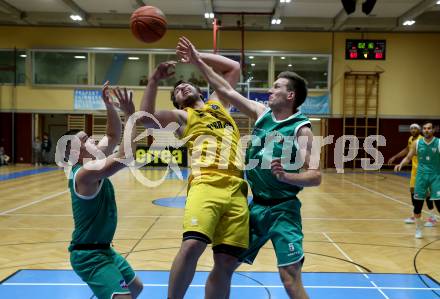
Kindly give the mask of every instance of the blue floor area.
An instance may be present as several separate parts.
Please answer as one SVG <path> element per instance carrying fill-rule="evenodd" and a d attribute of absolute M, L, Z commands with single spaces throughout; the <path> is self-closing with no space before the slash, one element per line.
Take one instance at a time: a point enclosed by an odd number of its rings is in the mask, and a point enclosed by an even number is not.
<path fill-rule="evenodd" d="M 52 171 L 59 170 L 59 168 L 53 167 L 42 167 L 44 168 L 39 168 L 21 171 L 13 172 L 6 174 L 4 174 L 0 175 L 0 181 L 4 181 L 18 178 L 26 176 L 38 174 L 47 172 Z"/>
<path fill-rule="evenodd" d="M 409 274 L 369 274 L 365 275 L 361 273 L 303 273 L 303 282 L 311 299 L 381 299 L 385 298 L 394 299 L 440 299 L 440 284 L 425 275 Z M 67 270 L 20 270 L 0 284 L 0 298 L 7 298 L 22 299 L 26 298 L 77 299 L 91 298 L 92 294 L 87 285 L 83 283 L 73 271 Z M 278 273 L 274 272 L 236 272 L 232 278 L 231 299 L 243 298 L 262 299 L 271 298 L 275 299 L 288 298 L 280 281 Z M 166 298 L 169 271 L 136 271 L 138 275 L 144 284 L 144 291 L 138 298 L 143 299 Z M 185 298 L 204 298 L 204 285 L 209 272 L 197 272 L 194 278 Z"/>

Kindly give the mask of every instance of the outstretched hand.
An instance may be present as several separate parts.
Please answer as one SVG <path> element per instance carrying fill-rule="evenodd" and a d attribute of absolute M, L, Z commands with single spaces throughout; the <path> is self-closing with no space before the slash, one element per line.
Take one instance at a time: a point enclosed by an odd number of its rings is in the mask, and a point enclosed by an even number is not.
<path fill-rule="evenodd" d="M 175 61 L 167 61 L 159 64 L 153 74 L 153 79 L 157 80 L 157 81 L 168 78 L 174 75 L 175 73 L 175 66 L 177 62 Z"/>
<path fill-rule="evenodd" d="M 176 54 L 181 62 L 186 63 L 191 63 L 193 64 L 197 62 L 200 58 L 200 54 L 196 49 L 189 39 L 185 37 L 180 37 L 179 40 L 178 44 L 176 48 Z"/>
<path fill-rule="evenodd" d="M 132 100 L 133 99 L 133 95 L 132 91 L 127 91 L 126 87 L 122 90 L 118 87 L 114 89 L 113 90 L 115 95 L 119 102 L 119 105 L 117 105 L 120 109 L 122 111 L 126 114 L 129 115 L 134 114 L 135 110 L 134 104 Z"/>

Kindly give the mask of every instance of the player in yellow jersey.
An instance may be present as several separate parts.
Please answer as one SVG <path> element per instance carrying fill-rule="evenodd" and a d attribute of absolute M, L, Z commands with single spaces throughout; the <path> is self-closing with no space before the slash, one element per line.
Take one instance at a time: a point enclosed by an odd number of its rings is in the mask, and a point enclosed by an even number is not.
<path fill-rule="evenodd" d="M 156 111 L 155 104 L 158 82 L 173 75 L 176 62 L 171 61 L 160 64 L 150 78 L 143 97 L 140 110 L 152 113 L 163 127 L 174 122 L 179 124 L 176 134 L 181 138 L 186 140 L 191 159 L 191 174 L 189 178 L 183 225 L 184 232 L 181 247 L 174 260 L 170 273 L 168 292 L 168 298 L 183 298 L 193 278 L 198 260 L 208 244 L 213 243 L 214 266 L 206 282 L 205 298 L 225 298 L 229 293 L 231 278 L 239 256 L 249 245 L 249 214 L 247 204 L 247 185 L 243 178 L 238 150 L 240 136 L 238 128 L 227 110 L 228 106 L 216 97 L 215 93 L 211 95 L 209 100 L 205 103 L 200 88 L 192 83 L 183 81 L 177 82 L 171 94 L 171 98 L 176 110 L 164 111 Z M 239 81 L 240 67 L 238 63 L 223 56 L 204 53 L 202 59 L 225 78 L 232 86 Z M 153 121 L 142 120 L 146 128 L 154 126 Z"/>
<path fill-rule="evenodd" d="M 421 129 L 419 125 L 415 123 L 410 125 L 410 131 L 411 135 L 408 140 L 408 144 L 405 148 L 395 155 L 389 159 L 388 164 L 393 164 L 396 159 L 402 158 L 406 156 L 409 152 L 412 146 L 412 144 L 423 137 L 420 133 Z M 410 185 L 411 200 L 414 207 L 414 191 L 417 169 L 418 163 L 418 159 L 416 154 L 411 160 L 412 164 L 411 172 Z M 425 227 L 431 227 L 435 225 L 437 221 L 434 213 L 434 206 L 428 195 L 426 199 L 427 206 L 430 211 L 431 215 L 427 219 L 425 223 Z M 413 216 L 405 219 L 405 223 L 410 224 L 415 224 L 415 217 Z"/>

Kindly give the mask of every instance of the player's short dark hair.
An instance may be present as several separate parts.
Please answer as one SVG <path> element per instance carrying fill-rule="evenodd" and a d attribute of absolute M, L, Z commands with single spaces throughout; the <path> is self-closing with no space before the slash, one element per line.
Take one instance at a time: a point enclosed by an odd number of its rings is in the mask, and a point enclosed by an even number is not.
<path fill-rule="evenodd" d="M 294 91 L 295 93 L 295 102 L 296 108 L 300 107 L 304 102 L 307 96 L 308 91 L 307 86 L 307 81 L 302 77 L 296 73 L 294 72 L 288 71 L 284 71 L 279 74 L 277 78 L 283 78 L 287 79 L 289 83 L 287 87 L 289 91 Z"/>
<path fill-rule="evenodd" d="M 174 85 L 172 90 L 171 91 L 171 100 L 175 108 L 179 109 L 179 107 L 176 101 L 175 94 L 174 96 L 174 92 L 176 88 L 176 87 L 183 83 L 188 84 L 194 87 L 199 93 L 202 100 L 203 100 L 203 95 L 202 91 L 200 87 L 188 81 L 182 80 L 178 80 Z"/>
<path fill-rule="evenodd" d="M 426 125 L 427 124 L 431 124 L 434 128 L 434 124 L 433 121 L 427 120 L 423 122 L 422 127 Z"/>
<path fill-rule="evenodd" d="M 67 162 L 69 162 L 68 161 L 70 154 L 71 140 L 68 140 L 67 143 L 64 157 L 64 161 Z M 63 136 L 74 135 L 82 131 L 78 129 L 72 129 L 63 134 Z"/>

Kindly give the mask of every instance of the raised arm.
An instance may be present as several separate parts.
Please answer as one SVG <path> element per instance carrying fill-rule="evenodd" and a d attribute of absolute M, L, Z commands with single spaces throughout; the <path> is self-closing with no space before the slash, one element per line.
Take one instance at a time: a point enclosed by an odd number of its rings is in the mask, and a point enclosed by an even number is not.
<path fill-rule="evenodd" d="M 149 79 L 145 90 L 143 95 L 140 107 L 140 111 L 144 111 L 149 113 L 153 115 L 161 124 L 164 127 L 173 122 L 179 123 L 182 131 L 186 123 L 187 115 L 185 111 L 176 110 L 166 111 L 156 111 L 155 104 L 156 106 L 156 100 L 158 85 L 160 80 L 167 78 L 174 75 L 174 69 L 176 62 L 170 61 L 159 64 L 155 71 Z M 141 118 L 141 120 L 145 128 L 158 128 L 157 124 L 150 118 Z"/>
<path fill-rule="evenodd" d="M 401 171 L 402 168 L 410 162 L 412 158 L 416 155 L 417 151 L 416 146 L 418 141 L 414 141 L 416 142 L 413 142 L 409 151 L 405 158 L 402 160 L 400 164 L 395 166 L 394 171 L 397 172 Z"/>
<path fill-rule="evenodd" d="M 223 56 L 214 54 L 206 53 L 199 53 L 201 59 L 217 73 L 221 75 L 232 87 L 236 86 L 240 79 L 240 65 L 239 63 L 228 58 Z M 215 91 L 210 95 L 210 99 L 218 99 L 223 105 L 225 108 L 229 109 L 231 104 L 227 101 L 217 95 Z"/>
<path fill-rule="evenodd" d="M 121 135 L 121 123 L 119 115 L 115 108 L 115 104 L 111 98 L 111 90 L 109 86 L 109 81 L 106 81 L 103 87 L 102 92 L 102 98 L 104 102 L 106 108 L 107 114 L 107 120 L 106 135 L 102 138 L 98 144 L 98 148 L 107 156 L 113 153 L 113 151 L 117 144 L 119 143 Z"/>
<path fill-rule="evenodd" d="M 102 160 L 88 162 L 78 171 L 75 182 L 81 195 L 90 195 L 95 193 L 99 185 L 99 181 L 112 175 L 121 169 L 127 166 L 127 161 L 124 163 L 121 162 L 126 159 L 126 149 L 123 141 L 118 152 Z M 118 99 L 120 105 L 120 109 L 124 112 L 125 119 L 128 120 L 135 110 L 132 100 L 132 93 L 125 90 L 115 89 L 115 94 Z M 134 140 L 135 129 L 129 132 L 129 136 L 124 136 L 124 138 L 130 138 L 131 151 L 135 150 Z M 133 155 L 129 155 L 128 156 L 133 157 Z"/>
<path fill-rule="evenodd" d="M 307 187 L 316 186 L 320 185 L 321 181 L 321 174 L 319 170 L 319 157 L 312 157 L 313 134 L 310 128 L 304 125 L 298 132 L 298 138 L 307 138 L 307 143 L 300 143 L 300 149 L 298 149 L 298 154 L 305 153 L 304 159 L 304 163 L 301 172 L 297 173 L 289 173 L 285 171 L 281 164 L 281 159 L 274 159 L 271 164 L 272 173 L 276 176 L 279 181 L 289 184 L 302 187 Z"/>
<path fill-rule="evenodd" d="M 204 77 L 215 90 L 219 98 L 230 103 L 246 115 L 253 119 L 256 119 L 267 109 L 263 104 L 249 100 L 236 91 L 229 83 L 229 82 L 216 73 L 210 66 L 206 64 L 201 55 L 187 38 L 181 36 L 176 53 L 183 61 L 193 63 L 200 71 Z"/>

